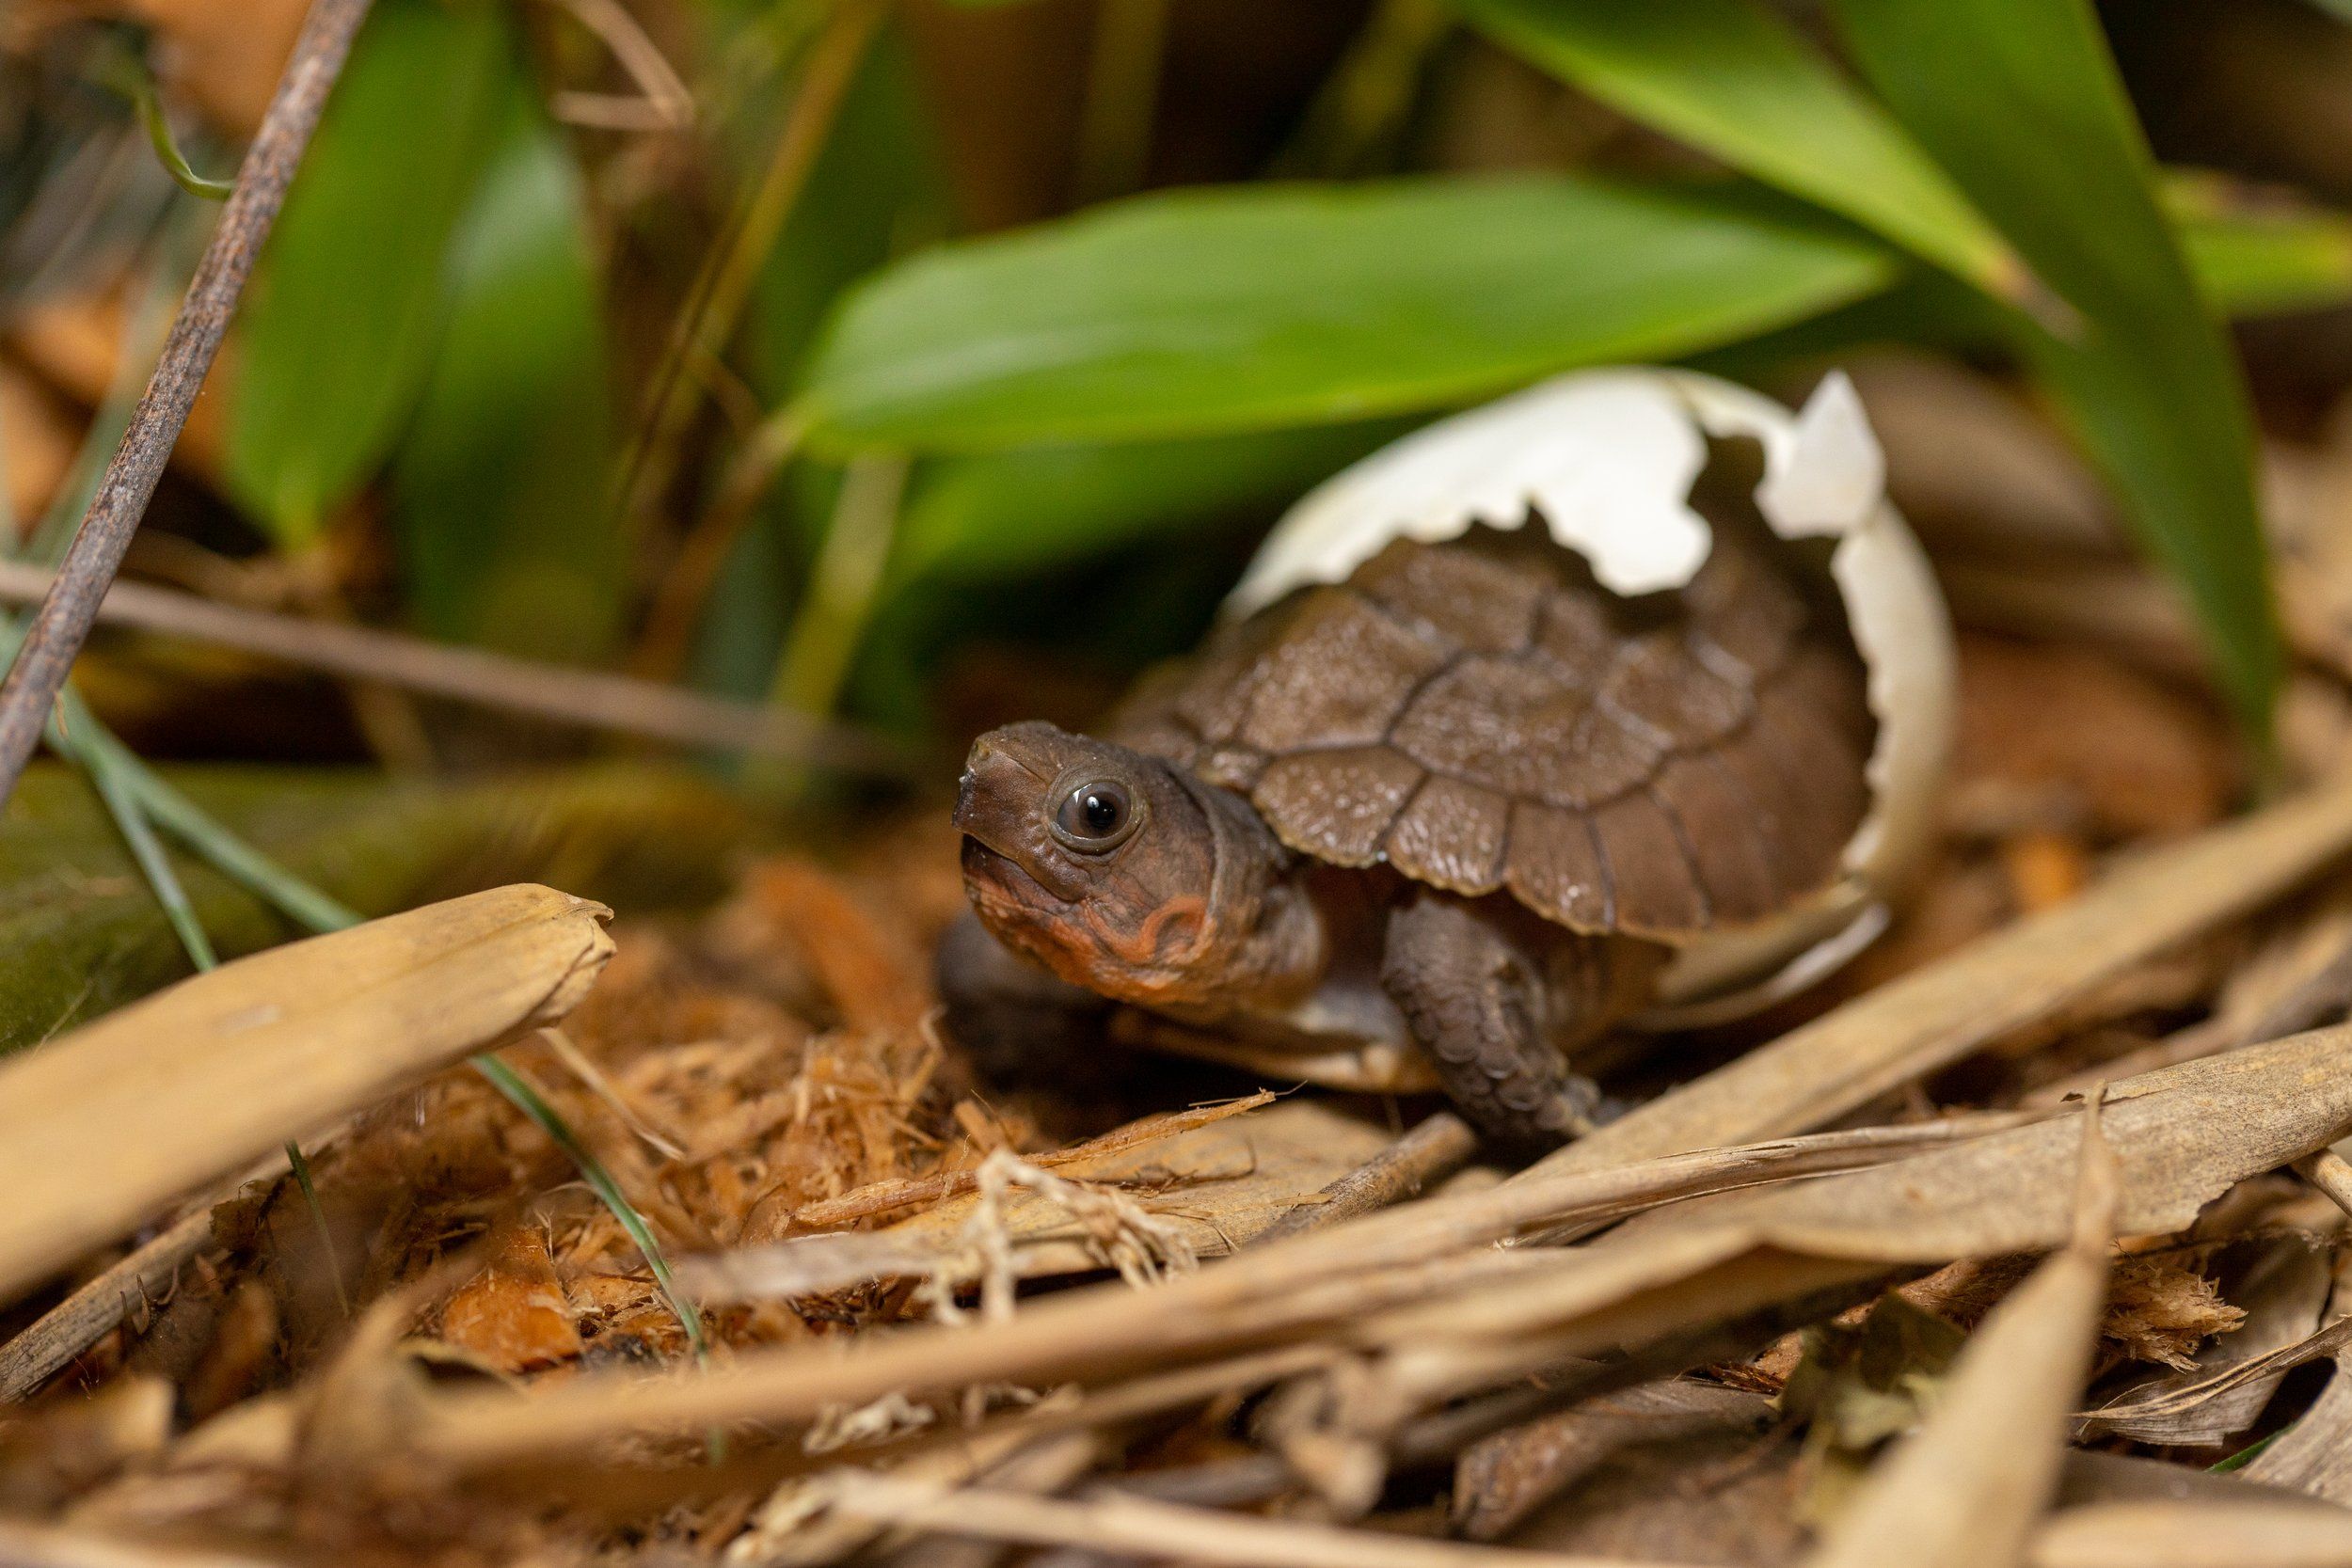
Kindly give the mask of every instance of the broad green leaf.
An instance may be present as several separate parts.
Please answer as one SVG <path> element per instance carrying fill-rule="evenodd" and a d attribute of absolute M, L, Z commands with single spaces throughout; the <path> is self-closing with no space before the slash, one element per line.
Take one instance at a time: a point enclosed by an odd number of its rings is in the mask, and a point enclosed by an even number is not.
<path fill-rule="evenodd" d="M 902 517 L 893 575 L 900 580 L 1014 577 L 1095 556 L 1152 533 L 1217 515 L 1286 502 L 1331 473 L 1410 427 L 1406 421 L 1382 420 L 1152 443 L 1044 447 L 939 459 L 919 476 Z"/>
<path fill-rule="evenodd" d="M 311 537 L 327 511 L 355 492 L 382 462 L 413 407 L 438 336 L 442 253 L 472 185 L 516 67 L 501 8 L 482 3 L 443 4 L 438 0 L 382 0 L 364 28 L 272 235 L 240 323 L 240 353 L 224 458 L 231 495 L 283 543 L 299 544 Z"/>
<path fill-rule="evenodd" d="M 814 354 L 803 403 L 817 438 L 836 445 L 971 451 L 1034 443 L 1168 438 L 1358 419 L 1470 402 L 1552 372 L 1594 362 L 1672 357 L 1802 318 L 1884 286 L 1896 262 L 1862 237 L 1757 200 L 1747 190 L 1628 188 L 1565 179 L 1198 188 L 1136 198 L 1018 234 L 942 246 L 888 269 L 847 296 Z"/>
<path fill-rule="evenodd" d="M 1836 211 L 1999 296 L 2023 298 L 2031 277 L 2010 245 L 1880 106 L 1853 88 L 1837 69 L 1781 17 L 1750 0 L 1456 0 L 1467 18 L 1496 41 L 1634 119 L 1650 124 L 1751 175 Z"/>
<path fill-rule="evenodd" d="M 2162 191 L 2165 205 L 2205 297 L 2226 316 L 2272 314 L 2334 307 L 2352 299 L 2352 217 L 2271 192 L 2249 196 L 2229 180 L 2194 171 L 2169 170 Z"/>
<path fill-rule="evenodd" d="M 2157 201 L 2153 165 L 2087 0 L 1837 0 L 1834 7 L 1857 64 L 1903 122 L 2082 320 L 2065 340 L 2020 319 L 2015 332 L 2119 495 L 2143 540 L 2170 571 L 2204 623 L 2223 686 L 2258 743 L 2265 738 L 2281 661 L 2254 490 L 2252 418 L 2230 347 Z"/>
<path fill-rule="evenodd" d="M 597 526 L 612 453 L 612 422 L 602 305 L 579 174 L 567 148 L 520 81 L 507 96 L 502 130 L 478 187 L 452 236 L 442 281 L 444 326 L 412 425 L 394 462 L 395 528 L 407 567 L 412 605 L 423 626 L 440 636 L 556 658 L 589 658 L 606 650 L 621 611 L 625 565 L 617 534 Z"/>

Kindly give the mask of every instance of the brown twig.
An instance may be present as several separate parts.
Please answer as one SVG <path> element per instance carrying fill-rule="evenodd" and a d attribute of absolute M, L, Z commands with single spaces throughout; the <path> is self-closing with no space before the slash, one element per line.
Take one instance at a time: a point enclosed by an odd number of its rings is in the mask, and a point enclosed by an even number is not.
<path fill-rule="evenodd" d="M 2352 1216 L 2352 1164 L 2331 1148 L 2315 1152 L 2295 1163 L 2294 1169 L 2316 1189 L 2347 1213 Z"/>
<path fill-rule="evenodd" d="M 167 1297 L 180 1271 L 213 1241 L 213 1210 L 249 1184 L 284 1172 L 283 1156 L 274 1155 L 207 1193 L 172 1224 L 85 1283 L 0 1347 L 0 1404 L 23 1401 L 129 1317 L 132 1303 Z M 311 1138 L 307 1148 L 315 1156 L 322 1143 Z"/>
<path fill-rule="evenodd" d="M 1478 1148 L 1478 1136 L 1465 1122 L 1448 1111 L 1432 1115 L 1366 1164 L 1322 1189 L 1313 1201 L 1300 1202 L 1257 1238 L 1256 1244 L 1263 1244 L 1418 1196 L 1430 1182 L 1443 1180 L 1467 1164 Z"/>
<path fill-rule="evenodd" d="M 128 1317 L 132 1304 L 167 1296 L 177 1273 L 213 1240 L 211 1209 L 198 1208 L 94 1277 L 0 1349 L 0 1402 L 16 1402 L 27 1397 Z"/>
<path fill-rule="evenodd" d="M 482 650 L 443 645 L 376 629 L 246 609 L 147 584 L 117 581 L 103 594 L 99 615 L 104 622 L 230 647 L 326 672 L 489 706 L 687 745 L 773 757 L 885 776 L 907 776 L 920 765 L 903 748 L 863 731 L 632 677 L 532 662 Z M 0 562 L 0 601 L 32 602 L 50 590 L 52 575 L 20 563 Z"/>
<path fill-rule="evenodd" d="M 144 393 L 0 690 L 0 801 L 8 799 L 30 756 L 158 482 L 225 335 L 230 317 L 360 24 L 370 11 L 371 0 L 314 0 L 288 64 Z"/>
<path fill-rule="evenodd" d="M 564 9 L 601 40 L 639 90 L 635 96 L 571 90 L 555 93 L 551 106 L 557 118 L 574 124 L 617 130 L 662 132 L 683 130 L 694 121 L 694 105 L 690 90 L 633 17 L 615 0 L 559 0 Z"/>

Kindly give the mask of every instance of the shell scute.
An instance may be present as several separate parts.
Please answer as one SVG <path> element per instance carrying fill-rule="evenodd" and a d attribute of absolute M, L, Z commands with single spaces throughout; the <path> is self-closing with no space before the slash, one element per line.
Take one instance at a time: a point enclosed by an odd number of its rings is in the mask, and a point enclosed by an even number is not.
<path fill-rule="evenodd" d="M 1465 895 L 1484 895 L 1502 887 L 1511 801 L 1498 791 L 1435 774 L 1417 792 L 1388 832 L 1386 846 L 1391 864 L 1414 879 Z"/>
<path fill-rule="evenodd" d="M 1505 879 L 1513 894 L 1530 909 L 1564 926 L 1588 932 L 1608 931 L 1615 927 L 1615 911 L 1608 866 L 1602 859 L 1589 821 L 1583 814 L 1520 800 L 1512 804 Z"/>
<path fill-rule="evenodd" d="M 1250 796 L 1284 841 L 1337 864 L 1368 865 L 1378 860 L 1384 836 L 1427 774 L 1414 763 L 1383 745 L 1297 753 L 1272 759 Z"/>
<path fill-rule="evenodd" d="M 1708 752 L 1676 756 L 1661 770 L 1654 788 L 1659 804 L 1672 816 L 1692 856 L 1716 922 L 1741 923 L 1759 919 L 1780 907 L 1785 895 L 1761 843 L 1752 806 L 1727 779 L 1718 759 Z"/>
<path fill-rule="evenodd" d="M 1541 664 L 1524 656 L 1464 656 L 1430 680 L 1416 693 L 1389 736 L 1395 748 L 1430 770 L 1486 784 L 1515 797 L 1544 796 L 1548 786 L 1591 766 L 1579 748 L 1580 728 L 1591 719 L 1589 697 L 1557 683 Z M 1641 763 L 1629 764 L 1628 779 L 1638 778 Z"/>
<path fill-rule="evenodd" d="M 1590 813 L 1595 835 L 1607 864 L 1615 896 L 1617 928 L 1635 934 L 1675 934 L 1701 928 L 1709 924 L 1710 907 L 1691 852 L 1676 822 L 1645 789 L 1626 794 Z"/>
<path fill-rule="evenodd" d="M 1762 677 L 1779 669 L 1805 628 L 1807 615 L 1802 597 L 1786 582 L 1747 551 L 1716 550 L 1682 594 L 1697 633 L 1754 677 Z"/>
<path fill-rule="evenodd" d="M 1349 584 L 1391 611 L 1425 626 L 1451 646 L 1486 653 L 1516 652 L 1531 644 L 1548 584 L 1544 578 L 1477 552 L 1435 550 L 1401 542 L 1387 548 L 1361 568 Z"/>
<path fill-rule="evenodd" d="M 1661 746 L 1685 752 L 1713 745 L 1745 722 L 1755 710 L 1752 689 L 1713 669 L 1693 651 L 1687 638 L 1672 630 L 1646 634 L 1630 644 L 1610 672 L 1597 700 L 1638 730 L 1645 730 Z"/>
<path fill-rule="evenodd" d="M 1254 749 L 1274 754 L 1311 748 L 1374 744 L 1380 741 L 1419 686 L 1443 667 L 1452 650 L 1436 637 L 1383 612 L 1363 595 L 1345 589 L 1324 589 L 1311 594 L 1285 634 L 1264 651 L 1253 674 L 1247 711 L 1232 737 Z"/>

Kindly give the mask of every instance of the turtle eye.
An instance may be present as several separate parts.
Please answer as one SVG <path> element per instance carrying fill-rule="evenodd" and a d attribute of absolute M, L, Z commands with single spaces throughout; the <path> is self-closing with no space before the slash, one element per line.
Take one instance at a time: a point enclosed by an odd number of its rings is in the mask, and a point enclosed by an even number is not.
<path fill-rule="evenodd" d="M 1083 853 L 1103 853 L 1125 841 L 1134 832 L 1139 819 L 1133 799 L 1124 785 L 1111 780 L 1098 780 L 1080 784 L 1063 796 L 1052 824 L 1054 834 L 1064 846 Z"/>

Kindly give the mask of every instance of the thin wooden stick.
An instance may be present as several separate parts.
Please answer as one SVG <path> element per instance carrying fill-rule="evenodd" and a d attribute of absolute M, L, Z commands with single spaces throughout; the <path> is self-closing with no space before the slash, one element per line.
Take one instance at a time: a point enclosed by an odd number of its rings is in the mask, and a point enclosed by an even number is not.
<path fill-rule="evenodd" d="M 1300 1202 L 1257 1238 L 1253 1244 L 1265 1244 L 1418 1196 L 1429 1183 L 1442 1180 L 1466 1164 L 1480 1146 L 1476 1132 L 1450 1111 L 1433 1114 L 1366 1164 L 1325 1187 L 1314 1201 Z"/>
<path fill-rule="evenodd" d="M 2352 1164 L 2331 1148 L 2320 1150 L 2295 1163 L 2294 1169 L 2320 1192 L 2345 1212 L 2347 1215 L 2352 1215 Z"/>
<path fill-rule="evenodd" d="M 195 1203 L 183 1217 L 86 1283 L 0 1347 L 0 1404 L 23 1400 L 125 1320 L 131 1302 L 167 1293 L 178 1272 L 211 1241 L 213 1210 L 250 1182 L 267 1179 L 286 1168 L 282 1154 L 256 1165 Z"/>
<path fill-rule="evenodd" d="M 211 1210 L 202 1208 L 185 1216 L 93 1278 L 0 1349 L 0 1403 L 23 1400 L 123 1321 L 133 1300 L 148 1300 L 166 1292 L 179 1271 L 212 1239 Z"/>
<path fill-rule="evenodd" d="M 0 689 L 0 802 L 9 796 L 40 740 L 41 732 L 143 515 L 226 333 L 230 317 L 356 35 L 371 8 L 371 0 L 314 0 L 282 77 L 132 420 Z"/>
<path fill-rule="evenodd" d="M 772 757 L 877 776 L 906 777 L 921 766 L 906 748 L 851 727 L 628 676 L 525 660 L 479 649 L 451 646 L 367 627 L 256 610 L 135 581 L 109 586 L 98 611 L 103 622 L 230 647 L 310 668 L 492 707 L 691 746 Z M 36 603 L 57 579 L 36 567 L 0 561 L 0 602 Z"/>

